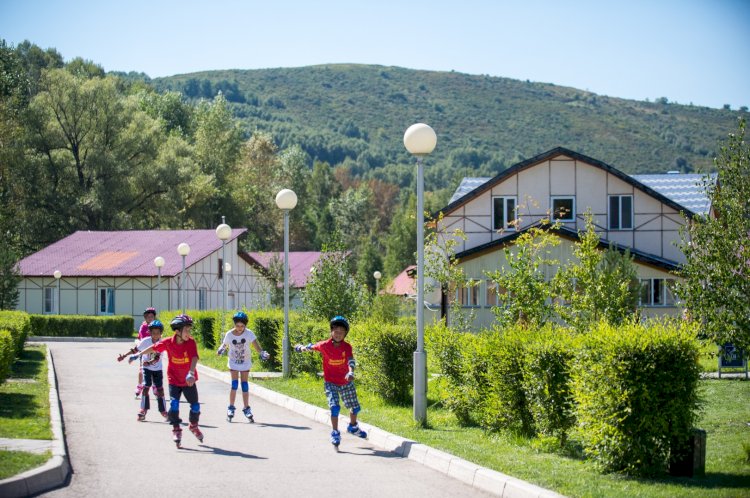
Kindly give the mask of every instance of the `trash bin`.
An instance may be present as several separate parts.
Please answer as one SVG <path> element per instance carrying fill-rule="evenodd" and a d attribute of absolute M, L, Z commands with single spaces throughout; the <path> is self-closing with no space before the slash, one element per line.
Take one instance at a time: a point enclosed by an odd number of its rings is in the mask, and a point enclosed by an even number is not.
<path fill-rule="evenodd" d="M 686 440 L 684 439 L 676 439 L 672 440 L 669 470 L 670 475 L 682 477 L 701 477 L 705 475 L 706 442 L 707 438 L 705 430 L 697 429 L 692 429 Z"/>

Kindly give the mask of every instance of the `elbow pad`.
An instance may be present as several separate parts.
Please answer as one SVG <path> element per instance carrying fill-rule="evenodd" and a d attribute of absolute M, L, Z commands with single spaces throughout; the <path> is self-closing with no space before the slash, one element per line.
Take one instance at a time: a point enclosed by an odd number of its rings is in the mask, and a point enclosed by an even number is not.
<path fill-rule="evenodd" d="M 349 368 L 353 370 L 355 369 L 356 363 L 354 359 L 352 357 L 350 360 L 349 358 L 348 364 Z"/>

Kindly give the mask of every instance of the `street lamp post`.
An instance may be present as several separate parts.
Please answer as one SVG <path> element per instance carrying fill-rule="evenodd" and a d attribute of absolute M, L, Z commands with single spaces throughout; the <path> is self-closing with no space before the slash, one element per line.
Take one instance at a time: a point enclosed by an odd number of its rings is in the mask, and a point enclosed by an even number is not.
<path fill-rule="evenodd" d="M 185 261 L 186 257 L 190 252 L 190 247 L 187 243 L 183 242 L 178 245 L 177 250 L 178 254 L 182 257 L 182 270 L 180 280 L 180 284 L 178 288 L 178 307 L 182 307 L 182 314 L 185 314 L 186 303 L 187 297 L 185 277 Z"/>
<path fill-rule="evenodd" d="M 53 273 L 54 278 L 56 279 L 57 293 L 57 314 L 59 315 L 61 314 L 60 287 L 60 280 L 62 275 L 61 271 L 57 270 L 56 269 Z"/>
<path fill-rule="evenodd" d="M 225 223 L 225 217 L 222 215 L 222 222 L 215 230 L 217 237 L 222 241 L 222 266 L 226 262 L 225 253 L 225 249 L 226 241 L 231 237 L 232 231 L 231 227 Z M 222 267 L 222 297 L 221 330 L 224 331 L 224 316 L 226 313 L 226 277 Z"/>
<path fill-rule="evenodd" d="M 282 372 L 284 377 L 290 377 L 289 351 L 290 347 L 289 342 L 289 334 L 288 330 L 289 320 L 289 264 L 288 260 L 289 244 L 289 212 L 297 206 L 297 196 L 294 191 L 287 189 L 283 189 L 277 193 L 275 200 L 277 207 L 283 211 L 284 215 L 284 330 L 282 348 Z"/>
<path fill-rule="evenodd" d="M 374 279 L 376 284 L 375 289 L 375 295 L 377 298 L 379 291 L 379 281 L 382 277 L 382 275 L 380 271 L 375 271 L 373 274 Z"/>
<path fill-rule="evenodd" d="M 158 310 L 162 312 L 161 285 L 161 270 L 165 263 L 165 258 L 158 256 L 154 259 L 154 263 L 157 268 L 157 292 Z"/>
<path fill-rule="evenodd" d="M 228 274 L 231 272 L 232 268 L 231 264 L 229 262 L 225 262 L 224 265 L 224 273 L 226 278 L 229 279 Z M 229 284 L 228 283 L 224 289 L 224 301 L 227 302 L 228 300 L 227 294 L 229 286 Z"/>
<path fill-rule="evenodd" d="M 409 152 L 416 157 L 417 163 L 417 298 L 416 302 L 417 324 L 417 348 L 414 353 L 413 366 L 414 383 L 413 396 L 413 413 L 415 421 L 423 425 L 426 424 L 427 390 L 427 369 L 426 354 L 424 350 L 424 225 L 423 192 L 423 172 L 422 159 L 433 151 L 436 145 L 437 139 L 435 132 L 431 127 L 423 123 L 418 123 L 409 127 L 404 134 L 404 145 Z"/>

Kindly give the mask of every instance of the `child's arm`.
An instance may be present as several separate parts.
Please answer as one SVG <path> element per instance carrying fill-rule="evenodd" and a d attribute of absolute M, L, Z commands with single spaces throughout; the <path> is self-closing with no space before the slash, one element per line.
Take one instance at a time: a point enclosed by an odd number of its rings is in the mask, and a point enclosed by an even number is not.
<path fill-rule="evenodd" d="M 348 360 L 348 364 L 349 370 L 346 375 L 345 378 L 346 380 L 350 381 L 354 379 L 354 371 L 356 364 L 355 360 L 354 359 L 352 355 Z"/>
<path fill-rule="evenodd" d="M 307 343 L 309 344 L 305 345 L 298 344 L 294 346 L 294 350 L 297 352 L 311 351 L 313 347 L 313 343 Z"/>
<path fill-rule="evenodd" d="M 138 351 L 137 346 L 136 346 L 132 348 L 127 352 L 123 354 L 119 355 L 118 354 L 117 361 L 120 362 L 124 359 L 130 355 L 135 355 Z"/>
<path fill-rule="evenodd" d="M 258 353 L 261 360 L 265 361 L 269 359 L 270 355 L 267 351 L 263 350 L 262 349 L 256 338 L 252 343 L 253 347 L 255 348 Z"/>
<path fill-rule="evenodd" d="M 195 383 L 195 371 L 197 364 L 198 360 L 198 356 L 192 357 L 189 371 L 186 377 L 186 382 L 188 386 L 193 386 Z"/>

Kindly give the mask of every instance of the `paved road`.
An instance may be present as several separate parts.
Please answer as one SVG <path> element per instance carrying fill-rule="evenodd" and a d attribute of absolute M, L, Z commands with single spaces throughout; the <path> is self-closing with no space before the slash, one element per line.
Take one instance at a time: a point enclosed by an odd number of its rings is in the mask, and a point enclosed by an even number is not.
<path fill-rule="evenodd" d="M 228 423 L 224 417 L 227 402 L 228 384 L 203 376 L 198 383 L 202 412 L 200 424 L 205 437 L 202 445 L 184 427 L 183 449 L 177 450 L 171 440 L 171 428 L 152 407 L 146 422 L 136 422 L 138 403 L 133 397 L 135 366 L 115 362 L 116 355 L 130 347 L 127 343 L 49 342 L 57 372 L 67 444 L 73 473 L 70 485 L 44 495 L 60 497 L 101 496 L 220 496 L 286 497 L 297 496 L 329 498 L 333 494 L 355 497 L 390 497 L 407 494 L 411 497 L 489 496 L 466 485 L 412 461 L 374 447 L 367 441 L 347 435 L 343 437 L 340 453 L 336 453 L 328 441 L 329 428 L 265 401 L 250 398 L 257 423 L 238 422 Z M 187 422 L 188 405 L 182 402 L 181 417 Z"/>

